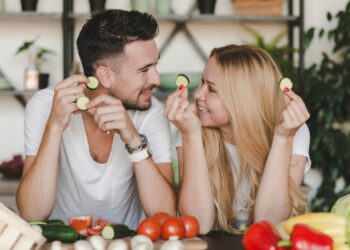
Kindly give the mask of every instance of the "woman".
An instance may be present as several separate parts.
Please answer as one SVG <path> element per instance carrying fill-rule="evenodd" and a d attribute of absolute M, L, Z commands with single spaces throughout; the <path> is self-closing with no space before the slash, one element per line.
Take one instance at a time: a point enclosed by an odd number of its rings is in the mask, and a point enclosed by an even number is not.
<path fill-rule="evenodd" d="M 309 150 L 309 132 L 305 122 L 310 116 L 302 99 L 287 87 L 282 92 L 278 84 L 282 76 L 277 66 L 270 56 L 260 48 L 230 45 L 212 51 L 202 76 L 201 84 L 194 95 L 195 104 L 190 104 L 187 99 L 188 90 L 180 86 L 176 92 L 169 96 L 166 102 L 165 115 L 180 130 L 182 142 L 177 147 L 180 170 L 179 210 L 181 214 L 190 214 L 196 216 L 200 224 L 200 233 L 204 234 L 214 229 L 220 229 L 232 233 L 238 233 L 240 226 L 249 224 L 256 221 L 267 220 L 276 223 L 291 216 L 305 212 L 307 205 L 300 192 L 300 187 L 305 171 L 310 167 Z"/>

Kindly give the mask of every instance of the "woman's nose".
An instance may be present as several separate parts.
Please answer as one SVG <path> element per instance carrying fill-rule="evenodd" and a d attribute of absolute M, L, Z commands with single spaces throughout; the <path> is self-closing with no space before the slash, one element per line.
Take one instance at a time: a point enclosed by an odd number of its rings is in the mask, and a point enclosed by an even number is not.
<path fill-rule="evenodd" d="M 203 100 L 205 96 L 205 89 L 204 85 L 200 85 L 195 91 L 194 94 L 194 98 L 199 100 Z"/>

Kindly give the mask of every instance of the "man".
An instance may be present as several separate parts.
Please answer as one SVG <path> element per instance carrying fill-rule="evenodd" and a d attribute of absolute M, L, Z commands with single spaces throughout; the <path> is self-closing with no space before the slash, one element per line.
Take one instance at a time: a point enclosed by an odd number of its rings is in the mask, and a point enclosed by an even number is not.
<path fill-rule="evenodd" d="M 123 223 L 134 229 L 145 214 L 149 216 L 158 211 L 164 211 L 175 216 L 176 208 L 175 194 L 172 186 L 173 176 L 170 161 L 170 137 L 169 124 L 163 116 L 163 107 L 152 95 L 152 90 L 160 84 L 160 78 L 156 68 L 159 55 L 154 38 L 158 32 L 158 25 L 152 16 L 134 11 L 109 10 L 93 16 L 83 27 L 77 40 L 77 47 L 86 76 L 76 75 L 70 77 L 57 84 L 54 89 L 46 89 L 37 93 L 27 105 L 25 121 L 25 151 L 26 157 L 23 176 L 17 194 L 17 204 L 22 217 L 27 220 L 44 220 L 48 218 L 58 218 L 67 222 L 70 217 L 87 215 L 91 214 L 94 218 L 100 217 L 116 223 Z M 85 95 L 91 100 L 86 111 L 79 111 L 75 102 L 80 95 Z M 96 91 L 84 87 L 88 81 L 87 76 L 96 76 L 100 84 Z"/>

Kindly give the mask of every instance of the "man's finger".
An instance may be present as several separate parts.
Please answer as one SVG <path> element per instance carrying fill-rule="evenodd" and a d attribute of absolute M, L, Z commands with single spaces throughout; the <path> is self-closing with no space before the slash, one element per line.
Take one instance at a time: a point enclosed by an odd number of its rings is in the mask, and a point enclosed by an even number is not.
<path fill-rule="evenodd" d="M 107 104 L 116 105 L 121 104 L 120 100 L 117 99 L 108 95 L 101 95 L 91 100 L 90 101 L 87 105 L 88 110 L 89 109 L 93 107 L 95 107 L 99 105 L 105 103 L 103 104 Z"/>
<path fill-rule="evenodd" d="M 57 84 L 55 87 L 56 90 L 72 86 L 76 85 L 80 83 L 84 83 L 83 86 L 88 82 L 88 80 L 86 76 L 82 75 L 73 75 L 69 77 Z"/>

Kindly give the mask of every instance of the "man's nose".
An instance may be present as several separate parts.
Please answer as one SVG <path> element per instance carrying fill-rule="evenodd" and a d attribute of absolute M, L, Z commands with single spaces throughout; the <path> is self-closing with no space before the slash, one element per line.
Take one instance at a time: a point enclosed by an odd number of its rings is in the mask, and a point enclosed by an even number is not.
<path fill-rule="evenodd" d="M 150 69 L 149 73 L 148 82 L 153 84 L 157 86 L 157 87 L 160 86 L 160 76 L 158 70 L 155 68 L 151 69 Z"/>

